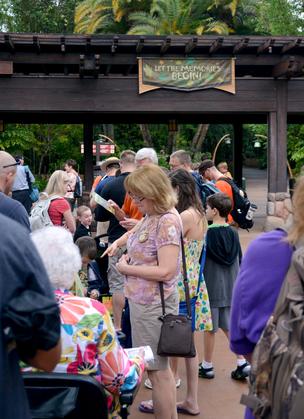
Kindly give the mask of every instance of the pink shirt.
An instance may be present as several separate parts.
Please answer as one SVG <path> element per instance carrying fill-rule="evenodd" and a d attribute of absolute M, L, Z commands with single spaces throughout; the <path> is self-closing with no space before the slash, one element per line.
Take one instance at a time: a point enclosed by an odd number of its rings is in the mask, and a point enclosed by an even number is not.
<path fill-rule="evenodd" d="M 146 215 L 138 225 L 135 231 L 130 234 L 127 245 L 128 250 L 128 254 L 130 258 L 130 265 L 143 265 L 156 266 L 158 263 L 157 250 L 163 246 L 170 245 L 180 246 L 180 238 L 182 230 L 182 223 L 178 213 L 174 208 L 168 212 L 162 215 L 150 216 Z M 159 282 L 144 279 L 139 277 L 127 276 L 125 283 L 125 296 L 134 302 L 142 304 L 153 304 L 160 303 L 160 299 Z M 174 276 L 169 280 L 164 282 L 164 289 L 165 299 L 177 289 L 177 283 L 181 269 L 181 253 L 180 251 Z"/>

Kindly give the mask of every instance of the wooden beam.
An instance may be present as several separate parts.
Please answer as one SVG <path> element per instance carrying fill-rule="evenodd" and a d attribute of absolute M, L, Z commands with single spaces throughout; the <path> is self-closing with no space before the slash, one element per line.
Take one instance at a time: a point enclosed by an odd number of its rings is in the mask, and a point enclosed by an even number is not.
<path fill-rule="evenodd" d="M 246 37 L 236 44 L 233 49 L 233 54 L 236 54 L 243 50 L 247 48 L 249 43 L 250 38 Z"/>
<path fill-rule="evenodd" d="M 11 76 L 13 73 L 13 62 L 11 61 L 0 61 L 0 77 L 3 76 Z"/>
<path fill-rule="evenodd" d="M 209 55 L 213 54 L 214 53 L 222 47 L 224 40 L 224 38 L 220 37 L 222 38 L 217 38 L 212 44 L 209 49 Z"/>
<path fill-rule="evenodd" d="M 259 55 L 265 52 L 271 53 L 272 51 L 272 45 L 273 47 L 275 40 L 270 38 L 271 39 L 268 39 L 262 44 L 258 47 L 257 51 L 257 55 Z"/>
<path fill-rule="evenodd" d="M 90 54 L 92 49 L 91 48 L 91 37 L 87 37 L 86 40 L 86 48 L 85 46 L 86 54 L 88 55 Z"/>
<path fill-rule="evenodd" d="M 272 76 L 275 78 L 284 77 L 284 76 L 288 78 L 303 75 L 304 61 L 304 60 L 296 60 L 295 57 L 291 56 L 286 60 L 279 63 L 273 67 Z"/>
<path fill-rule="evenodd" d="M 191 53 L 196 47 L 198 42 L 198 38 L 196 37 L 194 37 L 186 44 L 185 49 L 185 54 L 187 55 Z"/>
<path fill-rule="evenodd" d="M 144 47 L 145 38 L 142 36 L 141 36 L 137 44 L 136 48 L 136 52 L 137 54 L 141 54 L 142 50 Z"/>
<path fill-rule="evenodd" d="M 163 41 L 163 42 L 160 49 L 160 55 L 161 55 L 165 54 L 170 47 L 171 45 L 171 37 L 167 37 L 165 41 Z"/>
<path fill-rule="evenodd" d="M 9 34 L 5 34 L 4 37 L 5 45 L 7 49 L 11 52 L 15 52 L 15 47 L 12 39 L 10 35 Z"/>
<path fill-rule="evenodd" d="M 282 47 L 281 54 L 284 54 L 294 48 L 295 48 L 299 47 L 303 39 L 299 38 L 287 43 Z"/>
<path fill-rule="evenodd" d="M 131 72 L 134 66 L 135 65 L 129 65 L 126 69 L 124 73 L 125 76 L 129 76 L 129 75 Z"/>
<path fill-rule="evenodd" d="M 79 64 L 79 74 L 80 78 L 83 78 L 84 76 L 98 78 L 100 67 L 100 55 L 98 54 L 93 55 L 95 56 L 86 56 L 82 54 L 79 59 L 80 59 Z"/>
<path fill-rule="evenodd" d="M 39 54 L 40 54 L 41 50 L 40 42 L 38 36 L 33 36 L 33 44 L 36 50 L 36 53 Z"/>
<path fill-rule="evenodd" d="M 104 70 L 104 75 L 107 76 L 108 76 L 111 70 L 112 65 L 108 64 L 106 67 L 105 72 Z"/>

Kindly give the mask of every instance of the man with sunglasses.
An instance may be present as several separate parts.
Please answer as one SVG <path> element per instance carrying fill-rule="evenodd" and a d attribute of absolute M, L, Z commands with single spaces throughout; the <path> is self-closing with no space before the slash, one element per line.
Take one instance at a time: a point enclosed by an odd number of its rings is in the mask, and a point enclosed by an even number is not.
<path fill-rule="evenodd" d="M 10 154 L 4 151 L 0 151 L 0 213 L 16 221 L 22 225 L 28 230 L 30 231 L 30 227 L 29 218 L 27 213 L 23 205 L 19 201 L 15 200 L 8 196 L 11 192 L 15 177 L 18 163 L 15 160 Z"/>

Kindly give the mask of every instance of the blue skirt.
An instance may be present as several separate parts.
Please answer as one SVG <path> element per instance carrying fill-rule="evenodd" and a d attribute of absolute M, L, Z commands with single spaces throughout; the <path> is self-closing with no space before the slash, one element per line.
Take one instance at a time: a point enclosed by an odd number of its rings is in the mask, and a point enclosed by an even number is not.
<path fill-rule="evenodd" d="M 191 297 L 190 301 L 192 321 L 192 330 L 194 333 L 195 329 L 195 309 L 197 297 L 196 296 L 192 298 Z M 187 316 L 187 306 L 186 301 L 183 301 L 179 303 L 179 314 Z"/>

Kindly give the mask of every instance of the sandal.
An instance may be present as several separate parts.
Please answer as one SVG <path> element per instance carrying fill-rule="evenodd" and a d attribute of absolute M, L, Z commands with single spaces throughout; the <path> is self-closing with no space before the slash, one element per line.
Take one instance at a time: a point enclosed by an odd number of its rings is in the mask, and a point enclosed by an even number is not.
<path fill-rule="evenodd" d="M 144 382 L 144 386 L 149 389 L 152 389 L 152 384 L 150 379 L 148 377 Z M 181 379 L 177 379 L 176 382 L 176 388 L 179 388 L 181 385 Z"/>
<path fill-rule="evenodd" d="M 141 401 L 138 407 L 139 411 L 145 413 L 153 414 L 154 413 L 153 402 L 152 400 Z"/>

